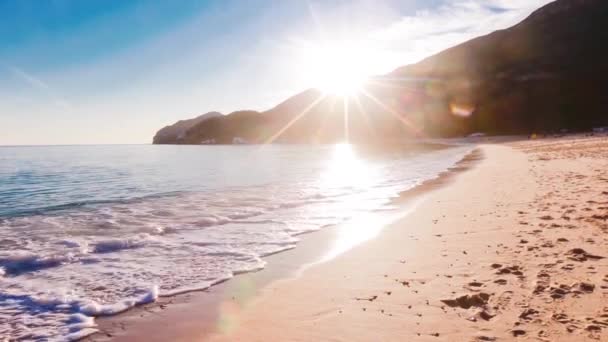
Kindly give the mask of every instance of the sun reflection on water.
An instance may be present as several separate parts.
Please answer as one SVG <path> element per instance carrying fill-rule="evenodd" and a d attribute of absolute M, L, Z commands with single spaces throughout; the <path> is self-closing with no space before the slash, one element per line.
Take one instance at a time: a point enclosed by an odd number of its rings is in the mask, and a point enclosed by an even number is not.
<path fill-rule="evenodd" d="M 325 171 L 321 176 L 321 186 L 327 188 L 369 188 L 378 180 L 378 176 L 369 162 L 360 158 L 352 145 L 347 143 L 335 144 L 333 149 L 331 158 Z"/>
<path fill-rule="evenodd" d="M 322 186 L 333 189 L 346 188 L 359 190 L 356 195 L 348 196 L 342 200 L 343 207 L 349 211 L 350 219 L 336 227 L 336 236 L 329 249 L 321 258 L 319 262 L 327 261 L 376 236 L 384 226 L 403 216 L 404 212 L 397 213 L 377 209 L 387 208 L 385 194 L 379 194 L 383 191 L 381 187 L 381 171 L 373 163 L 360 156 L 352 145 L 344 143 L 334 145 L 333 153 L 326 170 L 321 177 Z"/>

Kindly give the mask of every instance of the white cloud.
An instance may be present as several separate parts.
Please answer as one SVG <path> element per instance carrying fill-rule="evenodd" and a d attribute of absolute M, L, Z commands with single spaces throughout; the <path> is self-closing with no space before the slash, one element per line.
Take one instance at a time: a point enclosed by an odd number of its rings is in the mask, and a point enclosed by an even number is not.
<path fill-rule="evenodd" d="M 263 48 L 264 56 L 269 54 L 275 56 L 271 72 L 288 75 L 290 80 L 294 85 L 288 88 L 294 89 L 319 86 L 319 73 L 324 74 L 328 72 L 314 62 L 316 54 L 324 60 L 332 60 L 332 46 L 355 46 L 348 60 L 344 62 L 348 67 L 367 76 L 387 73 L 397 68 L 417 61 L 475 37 L 515 25 L 531 13 L 551 0 L 453 0 L 445 4 L 416 11 L 406 15 L 398 15 L 394 8 L 394 0 L 374 1 L 375 12 L 371 10 L 368 1 L 349 3 L 347 10 L 341 7 L 334 9 L 326 7 L 311 10 L 314 24 L 312 28 L 308 25 L 295 34 L 289 35 L 283 44 L 278 44 L 278 48 Z"/>
<path fill-rule="evenodd" d="M 550 0 L 456 0 L 432 10 L 417 11 L 414 15 L 403 17 L 387 26 L 374 31 L 370 36 L 391 55 L 392 68 L 415 62 L 421 59 L 478 36 L 486 34 L 499 29 L 507 28 L 518 23 L 535 10 L 552 1 Z"/>

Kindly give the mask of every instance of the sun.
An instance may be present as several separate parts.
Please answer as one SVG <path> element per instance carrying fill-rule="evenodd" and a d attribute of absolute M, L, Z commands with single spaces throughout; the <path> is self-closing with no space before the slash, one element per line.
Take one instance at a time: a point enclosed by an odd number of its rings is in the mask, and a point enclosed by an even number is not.
<path fill-rule="evenodd" d="M 359 92 L 362 88 L 370 75 L 370 68 L 373 62 L 369 50 L 362 45 L 352 42 L 325 42 L 322 44 L 311 44 L 304 50 L 303 66 L 302 70 L 309 79 L 312 86 L 319 89 L 327 94 L 345 96 L 353 95 Z"/>
<path fill-rule="evenodd" d="M 332 95 L 348 96 L 356 94 L 362 89 L 365 82 L 365 77 L 357 74 L 352 69 L 336 70 L 335 67 L 332 71 L 320 76 L 317 87 L 325 93 Z"/>

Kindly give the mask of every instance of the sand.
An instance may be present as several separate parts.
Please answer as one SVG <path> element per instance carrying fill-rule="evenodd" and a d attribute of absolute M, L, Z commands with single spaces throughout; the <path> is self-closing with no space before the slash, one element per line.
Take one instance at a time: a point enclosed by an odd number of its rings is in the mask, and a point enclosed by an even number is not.
<path fill-rule="evenodd" d="M 162 334 L 164 340 L 223 341 L 493 341 L 508 340 L 571 341 L 608 340 L 608 138 L 579 137 L 479 146 L 484 159 L 472 168 L 453 177 L 449 185 L 433 189 L 416 198 L 414 210 L 405 217 L 383 229 L 378 236 L 326 262 L 315 264 L 285 279 L 266 282 L 246 301 L 225 291 L 219 304 L 207 308 L 188 304 L 177 310 L 192 323 L 179 329 L 170 328 L 180 314 L 163 315 L 165 326 L 154 324 L 143 330 L 134 324 L 128 339 L 153 340 Z M 198 316 L 204 310 L 214 312 L 213 318 Z"/>
<path fill-rule="evenodd" d="M 269 341 L 274 340 L 310 341 L 329 340 L 356 341 L 406 341 L 410 340 L 483 341 L 521 339 L 556 341 L 608 339 L 608 259 L 607 234 L 608 196 L 608 140 L 596 139 L 519 142 L 510 146 L 490 145 L 481 147 L 485 160 L 472 170 L 460 175 L 452 185 L 429 194 L 414 213 L 384 230 L 380 236 L 331 261 L 308 269 L 297 279 L 272 283 L 248 306 L 234 311 L 233 322 L 225 331 L 215 334 L 211 340 Z"/>

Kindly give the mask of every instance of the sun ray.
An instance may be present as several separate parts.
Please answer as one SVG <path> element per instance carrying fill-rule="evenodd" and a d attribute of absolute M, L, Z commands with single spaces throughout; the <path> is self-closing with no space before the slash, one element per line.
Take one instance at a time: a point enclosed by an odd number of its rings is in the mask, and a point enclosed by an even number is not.
<path fill-rule="evenodd" d="M 408 87 L 404 87 L 404 83 L 425 83 L 430 81 L 433 79 L 427 78 L 398 77 L 400 78 L 395 77 L 387 78 L 383 77 L 382 79 L 371 79 L 367 81 L 367 84 L 374 85 L 378 85 L 389 88 L 398 89 L 404 92 L 421 95 L 426 95 L 426 92 L 416 88 Z"/>
<path fill-rule="evenodd" d="M 394 110 L 382 102 L 364 89 L 361 90 L 362 93 L 384 109 L 388 111 L 388 113 L 392 115 L 400 121 L 408 128 L 413 131 L 416 135 L 422 134 L 422 131 L 412 123 Z"/>
<path fill-rule="evenodd" d="M 326 126 L 327 122 L 331 115 L 335 114 L 335 109 L 337 100 L 336 97 L 327 97 L 330 101 L 329 112 L 327 112 L 332 114 L 330 115 L 325 115 L 321 116 L 319 124 L 315 134 L 316 141 L 319 141 L 322 134 Z"/>
<path fill-rule="evenodd" d="M 361 115 L 362 116 L 369 131 L 375 136 L 376 134 L 375 128 L 372 126 L 371 121 L 360 100 L 359 96 L 355 96 L 354 99 L 357 106 Z"/>
<path fill-rule="evenodd" d="M 318 98 L 305 108 L 276 133 L 266 140 L 264 143 L 267 144 L 273 143 L 278 137 L 288 129 L 297 121 L 302 117 L 308 113 L 311 109 L 325 98 L 326 96 L 325 94 L 321 94 Z"/>
<path fill-rule="evenodd" d="M 349 98 L 348 96 L 343 96 L 344 117 L 344 136 L 345 142 L 349 143 L 349 110 L 348 106 Z"/>

